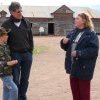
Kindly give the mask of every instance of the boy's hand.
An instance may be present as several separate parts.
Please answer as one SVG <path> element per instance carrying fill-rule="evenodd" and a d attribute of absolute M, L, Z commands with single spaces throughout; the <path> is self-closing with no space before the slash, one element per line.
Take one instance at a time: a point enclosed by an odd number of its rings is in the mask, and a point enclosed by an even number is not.
<path fill-rule="evenodd" d="M 69 40 L 69 38 L 64 38 L 63 41 L 64 44 L 67 44 Z"/>
<path fill-rule="evenodd" d="M 13 61 L 9 61 L 8 60 L 7 65 L 11 66 L 17 64 L 18 62 L 18 60 L 11 60 Z"/>

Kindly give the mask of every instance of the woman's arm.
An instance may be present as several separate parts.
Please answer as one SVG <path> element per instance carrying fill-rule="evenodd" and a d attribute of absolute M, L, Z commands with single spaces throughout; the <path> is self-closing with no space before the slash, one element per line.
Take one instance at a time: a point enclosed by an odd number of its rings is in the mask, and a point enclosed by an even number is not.
<path fill-rule="evenodd" d="M 67 50 L 69 46 L 69 44 L 70 40 L 69 42 L 68 38 L 66 38 L 67 40 L 67 43 L 64 43 L 64 39 L 63 38 L 60 42 L 60 45 L 63 50 L 67 51 Z"/>
<path fill-rule="evenodd" d="M 63 38 L 60 42 L 60 47 L 65 51 L 67 51 L 68 47 L 69 49 L 70 43 L 71 32 L 69 32 L 67 36 L 65 37 L 67 38 Z"/>

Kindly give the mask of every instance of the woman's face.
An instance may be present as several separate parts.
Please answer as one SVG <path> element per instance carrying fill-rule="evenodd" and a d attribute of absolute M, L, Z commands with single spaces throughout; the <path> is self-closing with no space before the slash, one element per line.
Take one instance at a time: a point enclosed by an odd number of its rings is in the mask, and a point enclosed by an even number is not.
<path fill-rule="evenodd" d="M 79 16 L 78 15 L 75 19 L 75 24 L 74 22 L 75 26 L 75 27 L 80 28 L 84 28 L 84 25 L 85 21 Z"/>

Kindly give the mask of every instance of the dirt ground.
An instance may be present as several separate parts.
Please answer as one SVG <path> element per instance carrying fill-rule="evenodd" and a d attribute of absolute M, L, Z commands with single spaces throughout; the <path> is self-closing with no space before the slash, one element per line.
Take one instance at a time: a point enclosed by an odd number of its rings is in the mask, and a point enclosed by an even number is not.
<path fill-rule="evenodd" d="M 64 68 L 64 61 L 65 53 L 60 47 L 59 43 L 60 41 L 63 37 L 34 37 L 34 41 L 36 46 L 44 46 L 48 48 L 46 51 L 38 55 L 36 55 L 32 58 L 34 58 L 32 67 L 30 76 L 28 92 L 27 91 L 28 100 L 72 100 L 72 97 L 70 89 L 69 80 L 69 75 L 66 74 Z M 91 100 L 100 100 L 100 53 L 99 55 L 95 71 L 94 77 L 92 81 L 91 90 Z M 2 100 L 2 83 L 0 80 L 0 100 Z"/>

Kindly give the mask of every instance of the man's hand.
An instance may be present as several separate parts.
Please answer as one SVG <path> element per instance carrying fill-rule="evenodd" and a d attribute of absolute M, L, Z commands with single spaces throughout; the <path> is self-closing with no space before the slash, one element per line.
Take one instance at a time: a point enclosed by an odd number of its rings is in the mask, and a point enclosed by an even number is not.
<path fill-rule="evenodd" d="M 69 38 L 64 38 L 63 41 L 64 44 L 67 44 L 69 40 Z"/>
<path fill-rule="evenodd" d="M 18 60 L 11 60 L 13 61 L 9 61 L 8 60 L 7 65 L 11 66 L 17 64 L 18 62 Z"/>
<path fill-rule="evenodd" d="M 77 55 L 77 52 L 75 51 L 73 51 L 71 55 L 74 57 L 78 56 Z"/>

